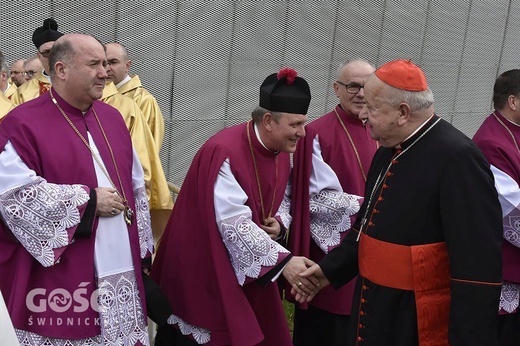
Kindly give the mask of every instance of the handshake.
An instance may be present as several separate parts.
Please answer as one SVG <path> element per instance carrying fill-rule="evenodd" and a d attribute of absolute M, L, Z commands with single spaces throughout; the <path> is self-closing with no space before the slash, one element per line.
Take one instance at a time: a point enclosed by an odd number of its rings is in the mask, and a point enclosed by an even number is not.
<path fill-rule="evenodd" d="M 286 265 L 283 271 L 283 275 L 292 287 L 291 289 L 291 293 L 299 303 L 310 302 L 319 291 L 321 289 L 330 284 L 330 283 L 326 277 L 318 264 L 304 257 L 298 256 L 293 256 Z"/>

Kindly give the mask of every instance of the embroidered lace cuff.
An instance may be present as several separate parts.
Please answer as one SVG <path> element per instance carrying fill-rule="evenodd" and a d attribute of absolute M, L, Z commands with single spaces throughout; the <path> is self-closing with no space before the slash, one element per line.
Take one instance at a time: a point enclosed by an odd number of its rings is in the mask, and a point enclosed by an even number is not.
<path fill-rule="evenodd" d="M 0 196 L 0 211 L 6 224 L 14 235 L 33 257 L 46 267 L 52 266 L 57 261 L 58 257 L 54 250 L 69 245 L 73 235 L 68 233 L 69 229 L 80 224 L 80 214 L 78 207 L 88 202 L 90 196 L 82 185 L 61 185 L 48 183 L 42 178 L 37 178 L 33 183 L 8 191 Z"/>
<path fill-rule="evenodd" d="M 340 244 L 341 238 L 341 233 L 347 231 L 351 226 L 351 218 L 359 211 L 361 203 L 363 199 L 362 197 L 332 190 L 323 190 L 316 194 L 312 194 L 310 200 L 310 227 L 311 237 L 322 250 L 327 253 L 334 247 Z"/>
<path fill-rule="evenodd" d="M 150 215 L 148 204 L 145 186 L 134 189 L 134 193 L 136 206 L 136 217 L 139 237 L 140 247 L 140 252 L 141 258 L 145 258 L 149 254 L 153 254 L 154 248 L 153 233 L 152 235 Z"/>
<path fill-rule="evenodd" d="M 187 323 L 180 318 L 172 314 L 167 321 L 168 324 L 173 325 L 177 324 L 180 330 L 183 335 L 191 335 L 195 341 L 199 344 L 204 344 L 208 343 L 211 339 L 211 332 L 207 329 L 194 326 Z"/>
<path fill-rule="evenodd" d="M 262 267 L 275 266 L 278 262 L 279 258 L 278 253 L 288 253 L 288 251 L 269 237 L 267 233 L 257 226 L 247 215 L 242 214 L 233 217 L 221 220 L 218 225 L 224 244 L 226 247 L 239 284 L 243 285 L 247 277 L 255 279 L 259 277 Z"/>
<path fill-rule="evenodd" d="M 520 248 L 520 205 L 515 208 L 507 215 L 503 219 L 503 225 L 504 229 L 503 231 L 504 239 L 513 245 Z"/>
<path fill-rule="evenodd" d="M 503 310 L 509 313 L 514 312 L 518 308 L 520 299 L 519 300 L 520 294 L 520 285 L 508 282 L 504 282 L 502 286 L 499 307 L 499 311 Z"/>

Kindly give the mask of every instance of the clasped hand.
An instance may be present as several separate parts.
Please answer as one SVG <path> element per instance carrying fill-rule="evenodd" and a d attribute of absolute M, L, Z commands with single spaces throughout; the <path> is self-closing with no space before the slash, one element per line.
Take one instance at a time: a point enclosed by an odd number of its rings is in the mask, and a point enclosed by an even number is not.
<path fill-rule="evenodd" d="M 318 264 L 304 257 L 298 256 L 294 256 L 283 270 L 283 274 L 286 279 L 292 286 L 291 293 L 299 303 L 310 302 L 319 291 L 321 289 L 330 283 L 326 277 Z"/>

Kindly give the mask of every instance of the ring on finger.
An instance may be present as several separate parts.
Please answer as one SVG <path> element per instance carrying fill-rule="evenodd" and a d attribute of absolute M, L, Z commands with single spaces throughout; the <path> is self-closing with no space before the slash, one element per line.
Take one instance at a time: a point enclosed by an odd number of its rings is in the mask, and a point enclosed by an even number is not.
<path fill-rule="evenodd" d="M 300 281 L 300 282 L 297 283 L 297 286 L 300 287 L 304 284 Z"/>
<path fill-rule="evenodd" d="M 112 215 L 116 215 L 117 211 L 118 210 L 114 207 L 113 206 L 111 213 Z"/>

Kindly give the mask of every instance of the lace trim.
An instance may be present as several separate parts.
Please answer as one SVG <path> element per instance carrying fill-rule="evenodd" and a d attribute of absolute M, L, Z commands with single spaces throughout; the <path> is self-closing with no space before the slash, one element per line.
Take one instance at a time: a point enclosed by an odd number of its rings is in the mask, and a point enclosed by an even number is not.
<path fill-rule="evenodd" d="M 69 340 L 64 339 L 50 338 L 23 330 L 17 329 L 15 331 L 21 346 L 102 346 L 103 344 L 101 341 L 101 336 L 98 336 L 90 338 Z"/>
<path fill-rule="evenodd" d="M 310 227 L 311 237 L 320 248 L 326 253 L 332 248 L 340 244 L 341 238 L 341 233 L 351 228 L 351 216 L 353 216 L 359 211 L 361 203 L 363 199 L 362 197 L 332 190 L 323 190 L 316 194 L 312 194 L 310 200 Z"/>
<path fill-rule="evenodd" d="M 141 302 L 139 295 L 138 287 L 134 272 L 132 271 L 110 275 L 105 277 L 99 278 L 98 299 L 101 329 L 104 340 L 104 345 L 135 345 L 138 341 L 145 345 L 149 345 L 149 339 Z"/>
<path fill-rule="evenodd" d="M 288 229 L 289 228 L 292 221 L 292 216 L 290 215 L 291 207 L 291 203 L 290 199 L 286 196 L 285 195 L 276 215 L 279 216 L 282 222 L 286 229 Z"/>
<path fill-rule="evenodd" d="M 37 178 L 33 184 L 27 185 L 8 191 L 0 196 L 0 212 L 3 216 L 6 224 L 15 236 L 33 257 L 45 267 L 53 265 L 56 260 L 53 250 L 70 244 L 67 229 L 80 224 L 80 214 L 77 207 L 89 202 L 89 195 L 81 185 L 62 185 L 47 183 L 43 178 Z"/>
<path fill-rule="evenodd" d="M 168 324 L 173 325 L 177 324 L 180 330 L 183 335 L 191 335 L 195 341 L 199 344 L 204 344 L 210 342 L 211 338 L 211 330 L 194 326 L 187 323 L 179 317 L 172 314 L 167 321 Z"/>
<path fill-rule="evenodd" d="M 255 278 L 259 277 L 262 266 L 275 266 L 278 260 L 278 253 L 288 253 L 288 251 L 273 240 L 249 218 L 242 214 L 240 215 L 225 219 L 218 222 L 218 227 L 227 250 L 238 281 L 240 285 L 244 284 L 246 277 Z"/>
<path fill-rule="evenodd" d="M 145 186 L 134 189 L 136 208 L 136 216 L 139 238 L 140 248 L 140 252 L 141 258 L 145 258 L 148 252 L 153 255 L 154 249 L 154 243 L 153 236 L 151 228 L 151 222 L 146 191 Z"/>
<path fill-rule="evenodd" d="M 513 245 L 520 248 L 520 205 L 515 208 L 507 215 L 503 219 L 503 235 L 506 240 Z"/>
<path fill-rule="evenodd" d="M 499 307 L 499 311 L 503 310 L 509 313 L 513 312 L 518 308 L 520 301 L 520 285 L 512 283 L 504 282 L 502 286 Z"/>

